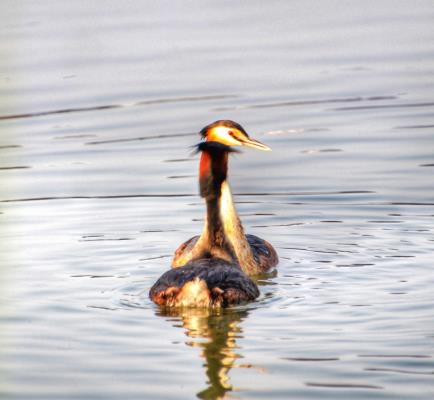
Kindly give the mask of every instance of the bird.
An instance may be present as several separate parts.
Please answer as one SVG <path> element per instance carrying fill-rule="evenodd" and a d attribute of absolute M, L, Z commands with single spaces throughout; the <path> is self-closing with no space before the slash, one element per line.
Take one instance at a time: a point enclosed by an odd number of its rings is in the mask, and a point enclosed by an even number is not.
<path fill-rule="evenodd" d="M 165 272 L 150 289 L 149 296 L 157 305 L 172 307 L 222 307 L 251 301 L 259 296 L 259 290 L 255 282 L 245 273 L 237 260 L 235 251 L 232 245 L 225 236 L 224 227 L 220 217 L 218 206 L 222 192 L 222 183 L 226 178 L 226 168 L 228 153 L 235 151 L 231 147 L 218 142 L 210 141 L 204 141 L 197 146 L 197 150 L 202 153 L 202 159 L 199 179 L 201 196 L 205 198 L 207 204 L 208 216 L 207 228 L 203 239 L 202 252 L 199 258 L 196 258 L 177 268 L 173 268 Z"/>
<path fill-rule="evenodd" d="M 258 297 L 260 293 L 256 283 L 241 270 L 238 264 L 228 262 L 219 258 L 205 258 L 193 261 L 182 267 L 168 270 L 155 283 L 150 290 L 149 296 L 153 302 L 161 306 L 172 307 L 200 307 L 210 308 L 227 307 L 231 305 L 252 301 Z"/>
<path fill-rule="evenodd" d="M 176 250 L 171 269 L 165 272 L 150 289 L 149 296 L 152 301 L 160 306 L 177 307 L 227 307 L 231 305 L 252 301 L 258 297 L 260 293 L 258 288 L 251 276 L 268 270 L 277 264 L 278 256 L 271 244 L 253 235 L 245 235 L 241 222 L 236 213 L 227 181 L 228 155 L 237 151 L 232 146 L 246 145 L 269 151 L 269 147 L 249 137 L 241 126 L 231 121 L 217 121 L 201 130 L 203 141 L 197 145 L 197 151 L 201 153 L 199 168 L 199 186 L 200 194 L 205 200 L 207 212 L 204 229 L 201 235 L 191 238 Z"/>
<path fill-rule="evenodd" d="M 232 146 L 245 146 L 265 151 L 271 151 L 270 147 L 250 137 L 241 125 L 231 120 L 218 120 L 204 127 L 200 132 L 203 141 L 198 147 L 201 152 L 199 167 L 199 184 L 201 196 L 205 198 L 207 209 L 204 227 L 201 235 L 194 236 L 179 246 L 175 252 L 172 262 L 172 267 L 176 268 L 184 265 L 193 260 L 212 257 L 220 257 L 230 262 L 233 261 L 238 262 L 242 270 L 249 276 L 266 272 L 276 266 L 278 262 L 278 255 L 272 245 L 267 241 L 254 235 L 244 233 L 244 229 L 236 211 L 227 179 L 228 161 L 228 154 L 235 151 Z"/>

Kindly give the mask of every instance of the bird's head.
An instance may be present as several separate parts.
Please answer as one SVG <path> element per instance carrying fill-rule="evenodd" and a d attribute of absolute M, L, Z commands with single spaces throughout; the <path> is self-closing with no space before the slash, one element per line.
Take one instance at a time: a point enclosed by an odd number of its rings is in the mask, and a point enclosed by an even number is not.
<path fill-rule="evenodd" d="M 201 136 L 207 141 L 218 142 L 228 146 L 245 146 L 254 148 L 260 150 L 269 151 L 272 149 L 264 144 L 250 137 L 241 125 L 231 120 L 218 120 L 204 127 L 200 132 Z"/>

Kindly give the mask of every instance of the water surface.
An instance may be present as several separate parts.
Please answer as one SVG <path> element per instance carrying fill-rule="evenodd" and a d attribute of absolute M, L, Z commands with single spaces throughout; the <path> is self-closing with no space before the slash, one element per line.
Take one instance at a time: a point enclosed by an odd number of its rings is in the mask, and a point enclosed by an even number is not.
<path fill-rule="evenodd" d="M 7 399 L 189 399 L 194 398 L 293 399 L 431 399 L 434 395 L 434 308 L 432 263 L 434 250 L 434 42 L 432 2 L 379 1 L 374 3 L 316 2 L 199 2 L 104 2 L 104 6 L 85 2 L 5 2 L 1 3 L 0 50 L 0 263 L 0 397 Z M 168 267 L 175 247 L 201 230 L 204 208 L 196 189 L 197 156 L 191 155 L 191 146 L 199 141 L 198 131 L 209 122 L 225 117 L 241 123 L 253 136 L 274 148 L 272 153 L 247 150 L 231 159 L 230 177 L 237 208 L 247 231 L 270 240 L 280 255 L 278 271 L 260 280 L 261 297 L 254 303 L 228 310 L 165 312 L 148 301 L 147 290 Z"/>

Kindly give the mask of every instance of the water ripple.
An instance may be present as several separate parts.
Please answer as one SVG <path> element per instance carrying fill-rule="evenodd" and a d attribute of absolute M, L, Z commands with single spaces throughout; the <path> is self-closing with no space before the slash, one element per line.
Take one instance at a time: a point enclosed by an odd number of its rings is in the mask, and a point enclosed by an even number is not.
<path fill-rule="evenodd" d="M 8 120 L 15 119 L 32 118 L 50 115 L 63 114 L 76 113 L 94 111 L 99 111 L 131 107 L 160 104 L 182 102 L 192 102 L 224 99 L 236 97 L 236 95 L 205 95 L 203 96 L 190 96 L 170 98 L 166 98 L 151 100 L 143 100 L 127 104 L 112 104 L 95 106 L 81 107 L 75 107 L 60 109 L 18 114 L 13 114 L 0 116 L 0 120 Z"/>
<path fill-rule="evenodd" d="M 422 102 L 421 103 L 417 103 L 395 104 L 374 105 L 358 106 L 342 107 L 331 109 L 334 111 L 350 111 L 363 110 L 380 109 L 403 108 L 413 108 L 426 107 L 430 107 L 434 106 L 434 102 Z"/>
<path fill-rule="evenodd" d="M 407 374 L 426 375 L 434 375 L 434 371 L 419 371 L 407 370 L 391 368 L 367 368 L 363 369 L 366 371 L 383 372 L 390 372 L 403 374 Z"/>
<path fill-rule="evenodd" d="M 102 144 L 123 143 L 148 140 L 161 139 L 168 139 L 178 137 L 185 137 L 194 135 L 194 133 L 191 132 L 187 133 L 177 133 L 169 134 L 151 135 L 135 137 L 130 138 L 114 139 L 101 140 L 97 141 L 93 141 L 85 143 L 87 145 L 98 145 Z"/>
<path fill-rule="evenodd" d="M 315 382 L 306 382 L 305 384 L 306 386 L 317 387 L 329 388 L 348 389 L 384 389 L 384 387 L 380 386 L 367 384 L 351 383 L 331 383 L 323 382 L 325 383 Z"/>
<path fill-rule="evenodd" d="M 313 357 L 283 357 L 280 359 L 284 360 L 302 362 L 323 362 L 334 361 L 338 361 L 341 359 L 337 357 L 311 358 Z"/>
<path fill-rule="evenodd" d="M 11 170 L 28 169 L 32 167 L 28 166 L 12 166 L 10 167 L 0 167 L 0 170 Z"/>
<path fill-rule="evenodd" d="M 248 105 L 243 105 L 231 107 L 224 107 L 214 108 L 213 111 L 225 111 L 247 109 L 255 109 L 270 108 L 292 106 L 316 105 L 319 104 L 342 103 L 347 103 L 367 101 L 392 100 L 397 99 L 397 96 L 372 96 L 364 97 L 359 96 L 355 97 L 336 98 L 313 100 L 299 100 L 268 103 Z"/>
<path fill-rule="evenodd" d="M 158 193 L 152 194 L 136 194 L 114 195 L 75 196 L 57 196 L 35 197 L 11 199 L 4 199 L 0 200 L 0 203 L 36 201 L 46 201 L 72 199 L 74 200 L 87 199 L 111 199 L 134 198 L 155 198 L 162 197 L 166 198 L 179 197 L 197 197 L 197 194 L 187 193 L 177 193 L 179 194 L 171 193 L 164 194 Z M 269 192 L 235 193 L 235 196 L 311 196 L 334 195 L 368 194 L 374 194 L 374 191 L 360 190 L 355 190 L 353 191 L 310 192 Z"/>

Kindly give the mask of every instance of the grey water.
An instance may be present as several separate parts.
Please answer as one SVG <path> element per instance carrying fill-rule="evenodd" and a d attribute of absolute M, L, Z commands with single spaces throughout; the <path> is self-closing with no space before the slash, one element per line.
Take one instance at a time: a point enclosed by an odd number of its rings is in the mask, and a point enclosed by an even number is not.
<path fill-rule="evenodd" d="M 6 399 L 367 399 L 433 399 L 434 393 L 434 8 L 433 1 L 336 1 L 164 2 L 6 1 L 0 3 L 0 396 Z M 238 211 L 247 231 L 269 240 L 280 254 L 278 270 L 259 280 L 261 295 L 256 302 L 224 310 L 160 310 L 146 296 L 152 283 L 167 269 L 176 246 L 202 229 L 204 207 L 197 191 L 197 155 L 191 154 L 202 126 L 222 117 L 240 122 L 251 136 L 273 147 L 271 153 L 246 149 L 230 159 L 230 180 Z"/>

